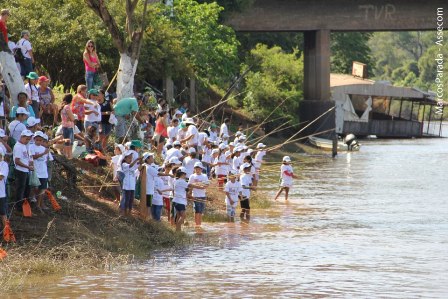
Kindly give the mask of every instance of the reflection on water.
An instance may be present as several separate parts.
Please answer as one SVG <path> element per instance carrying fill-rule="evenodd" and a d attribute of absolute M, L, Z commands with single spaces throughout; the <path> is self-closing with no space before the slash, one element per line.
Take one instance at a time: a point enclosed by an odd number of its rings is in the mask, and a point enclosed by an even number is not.
<path fill-rule="evenodd" d="M 305 163 L 300 166 L 305 179 L 298 182 L 289 202 L 279 201 L 272 209 L 254 212 L 251 224 L 205 224 L 204 233 L 196 235 L 196 245 L 182 251 L 170 252 L 158 252 L 146 263 L 128 269 L 96 275 L 66 277 L 40 291 L 30 290 L 29 296 L 45 298 L 82 297 L 142 298 L 147 297 L 241 298 L 245 297 L 364 298 L 384 297 L 391 298 L 446 298 L 448 294 L 448 246 L 448 186 L 447 182 L 448 156 L 448 140 L 425 140 L 381 141 L 363 142 L 362 152 L 350 154 L 342 154 L 334 160 L 326 156 L 315 156 L 313 164 Z M 213 246 L 201 244 L 201 239 L 217 238 Z M 300 155 L 300 160 L 308 158 Z M 278 181 L 276 176 L 271 182 Z"/>

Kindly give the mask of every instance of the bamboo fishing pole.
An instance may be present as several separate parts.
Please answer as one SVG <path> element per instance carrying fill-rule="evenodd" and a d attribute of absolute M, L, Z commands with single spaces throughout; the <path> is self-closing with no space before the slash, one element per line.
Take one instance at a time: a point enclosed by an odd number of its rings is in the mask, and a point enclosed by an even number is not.
<path fill-rule="evenodd" d="M 284 130 L 289 129 L 298 125 L 295 124 L 286 127 L 282 127 L 285 125 L 289 123 L 290 121 L 287 122 L 281 125 L 277 128 L 269 133 L 263 136 L 261 136 L 253 140 L 252 141 L 251 143 L 247 144 L 249 146 L 254 145 L 257 143 L 261 142 L 262 140 L 275 133 L 277 133 Z M 299 125 L 301 124 L 297 124 Z"/>
<path fill-rule="evenodd" d="M 262 125 L 265 124 L 276 121 L 282 119 L 286 118 L 288 116 L 280 116 L 280 117 L 267 121 L 263 123 L 262 124 Z M 250 130 L 254 128 L 260 124 L 256 124 L 243 130 L 240 132 L 245 132 Z M 232 137 L 236 135 L 237 134 L 233 134 L 229 137 Z"/>
<path fill-rule="evenodd" d="M 286 144 L 296 136 L 302 132 L 308 127 L 322 117 L 334 109 L 336 108 L 334 107 L 332 107 L 325 112 L 320 115 L 304 127 L 300 130 L 294 134 L 279 146 L 279 148 L 280 147 Z M 275 146 L 273 147 L 265 150 L 267 151 L 272 149 L 273 148 L 277 148 L 278 146 Z M 315 134 L 311 134 L 313 135 L 308 135 L 311 136 L 317 135 Z M 321 132 L 317 134 L 324 133 L 325 132 Z M 333 128 L 332 130 L 334 130 Z"/>
<path fill-rule="evenodd" d="M 279 145 L 271 147 L 273 148 L 266 149 L 267 152 L 267 150 L 272 151 L 282 147 L 283 146 L 287 144 L 295 142 L 301 140 L 317 135 L 328 132 L 333 131 L 336 129 L 334 128 L 318 132 L 302 137 L 297 138 L 292 140 L 286 141 Z"/>
<path fill-rule="evenodd" d="M 247 140 L 248 139 L 260 128 L 263 123 L 269 119 L 270 115 L 271 117 L 273 113 L 288 99 L 292 97 L 292 96 L 285 98 L 281 103 L 274 108 L 268 116 L 264 119 L 262 123 L 261 123 L 253 130 L 249 136 L 247 136 Z"/>

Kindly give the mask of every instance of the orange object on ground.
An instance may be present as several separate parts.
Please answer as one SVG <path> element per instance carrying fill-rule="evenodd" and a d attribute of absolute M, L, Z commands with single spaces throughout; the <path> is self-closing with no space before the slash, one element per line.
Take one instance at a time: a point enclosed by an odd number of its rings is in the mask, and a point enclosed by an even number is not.
<path fill-rule="evenodd" d="M 1 248 L 0 249 L 0 261 L 7 257 L 7 252 Z"/>
<path fill-rule="evenodd" d="M 11 229 L 9 220 L 7 220 L 3 231 L 3 237 L 6 242 L 16 242 L 16 239 L 14 234 Z"/>
<path fill-rule="evenodd" d="M 56 211 L 62 210 L 61 209 L 61 207 L 56 200 L 56 199 L 53 195 L 49 190 L 46 190 L 45 192 L 47 196 L 48 197 L 53 209 Z"/>
<path fill-rule="evenodd" d="M 27 199 L 25 199 L 22 206 L 23 216 L 26 217 L 32 217 L 32 214 L 31 207 Z"/>

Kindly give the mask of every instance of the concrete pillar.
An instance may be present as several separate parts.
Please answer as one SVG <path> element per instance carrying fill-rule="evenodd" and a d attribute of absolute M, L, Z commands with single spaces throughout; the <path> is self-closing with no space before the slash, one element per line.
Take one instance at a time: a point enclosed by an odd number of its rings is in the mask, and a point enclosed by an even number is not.
<path fill-rule="evenodd" d="M 317 31 L 306 31 L 304 34 L 304 100 L 330 100 L 330 30 L 319 30 Z"/>

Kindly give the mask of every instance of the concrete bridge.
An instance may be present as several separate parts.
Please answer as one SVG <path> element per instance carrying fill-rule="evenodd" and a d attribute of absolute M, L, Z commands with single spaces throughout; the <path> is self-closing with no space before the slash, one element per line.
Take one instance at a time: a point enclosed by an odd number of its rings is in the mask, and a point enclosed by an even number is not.
<path fill-rule="evenodd" d="M 437 26 L 436 21 L 438 12 L 444 9 L 448 25 L 448 5 L 446 0 L 377 0 L 373 1 L 359 0 L 311 0 L 254 0 L 251 7 L 242 12 L 231 15 L 227 23 L 237 31 L 246 32 L 284 32 L 291 31 L 304 32 L 304 97 L 306 101 L 302 102 L 300 116 L 302 120 L 313 119 L 334 104 L 329 101 L 330 97 L 330 31 L 410 31 L 435 30 Z M 333 125 L 324 125 L 325 129 Z"/>

